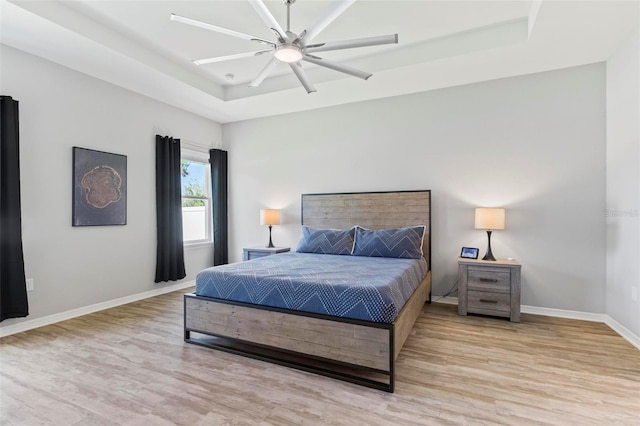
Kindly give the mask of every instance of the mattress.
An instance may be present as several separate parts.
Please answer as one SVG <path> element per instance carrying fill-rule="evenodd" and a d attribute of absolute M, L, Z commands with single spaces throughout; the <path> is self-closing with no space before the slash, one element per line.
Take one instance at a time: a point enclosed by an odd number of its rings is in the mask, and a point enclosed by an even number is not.
<path fill-rule="evenodd" d="M 391 323 L 427 273 L 428 268 L 425 259 L 407 259 L 303 253 L 283 253 L 238 263 L 207 268 L 197 275 L 195 295 L 253 304 L 376 322 Z"/>

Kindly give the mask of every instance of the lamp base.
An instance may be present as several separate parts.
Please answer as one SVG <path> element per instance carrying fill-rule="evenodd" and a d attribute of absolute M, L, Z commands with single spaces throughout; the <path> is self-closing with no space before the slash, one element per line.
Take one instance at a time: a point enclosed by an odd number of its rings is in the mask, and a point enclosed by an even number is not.
<path fill-rule="evenodd" d="M 272 225 L 270 225 L 268 226 L 269 230 L 269 242 L 267 248 L 274 248 L 275 246 L 273 244 L 271 234 L 272 229 Z"/>
<path fill-rule="evenodd" d="M 487 230 L 488 241 L 488 245 L 486 253 L 482 260 L 489 261 L 496 261 L 496 258 L 493 256 L 491 248 L 491 235 L 492 231 L 491 230 Z"/>

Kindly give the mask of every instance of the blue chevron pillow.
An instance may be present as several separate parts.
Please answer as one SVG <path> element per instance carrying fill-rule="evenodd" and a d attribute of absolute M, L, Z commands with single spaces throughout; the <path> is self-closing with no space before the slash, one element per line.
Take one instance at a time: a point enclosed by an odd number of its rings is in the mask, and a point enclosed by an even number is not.
<path fill-rule="evenodd" d="M 327 229 L 316 229 L 302 225 L 302 236 L 295 252 L 325 254 L 348 255 L 352 254 L 354 243 L 355 227 L 343 230 Z"/>
<path fill-rule="evenodd" d="M 422 245 L 425 232 L 425 226 L 418 226 L 405 228 L 370 230 L 357 226 L 356 231 L 355 242 L 353 255 L 360 256 L 420 259 L 423 255 Z"/>

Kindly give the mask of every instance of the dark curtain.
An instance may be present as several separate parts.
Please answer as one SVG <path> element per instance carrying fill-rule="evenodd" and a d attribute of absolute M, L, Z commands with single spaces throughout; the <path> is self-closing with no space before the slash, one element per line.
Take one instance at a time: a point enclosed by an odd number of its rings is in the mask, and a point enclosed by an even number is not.
<path fill-rule="evenodd" d="M 10 318 L 24 317 L 28 315 L 28 304 L 25 278 L 21 226 L 20 178 L 19 157 L 19 127 L 18 102 L 7 96 L 0 96 L 0 321 Z"/>
<path fill-rule="evenodd" d="M 214 258 L 214 266 L 228 263 L 228 205 L 227 200 L 228 196 L 227 171 L 227 151 L 216 149 L 210 150 L 210 161 L 212 184 L 212 197 Z"/>
<path fill-rule="evenodd" d="M 155 282 L 180 280 L 186 276 L 184 258 L 182 220 L 181 179 L 181 163 L 180 140 L 156 135 L 156 199 L 157 221 L 157 257 Z"/>

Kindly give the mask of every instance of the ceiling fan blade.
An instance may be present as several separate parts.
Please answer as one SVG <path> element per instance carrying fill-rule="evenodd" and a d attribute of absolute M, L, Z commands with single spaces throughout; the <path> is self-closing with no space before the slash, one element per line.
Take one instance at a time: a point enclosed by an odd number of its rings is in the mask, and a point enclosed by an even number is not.
<path fill-rule="evenodd" d="M 314 44 L 305 46 L 305 52 L 317 52 L 337 50 L 355 48 L 373 46 L 388 44 L 398 44 L 398 34 L 390 34 L 392 35 L 379 36 L 364 38 L 340 41 Z"/>
<path fill-rule="evenodd" d="M 169 19 L 179 22 L 198 27 L 206 29 L 224 34 L 235 37 L 241 38 L 247 40 L 254 41 L 258 41 L 267 44 L 275 46 L 273 42 L 251 35 L 220 27 L 210 24 L 189 18 L 173 14 L 171 14 Z"/>
<path fill-rule="evenodd" d="M 301 40 L 302 39 L 306 36 L 307 30 L 303 30 L 303 32 L 296 38 L 290 43 L 294 44 L 298 44 Z"/>
<path fill-rule="evenodd" d="M 291 68 L 307 92 L 308 93 L 316 92 L 316 90 L 312 83 L 309 80 L 302 66 L 299 62 L 294 63 L 289 64 Z"/>
<path fill-rule="evenodd" d="M 267 25 L 271 30 L 276 32 L 283 41 L 289 41 L 285 31 L 279 24 L 275 19 L 262 0 L 248 0 L 260 17 Z"/>
<path fill-rule="evenodd" d="M 277 65 L 279 62 L 274 56 L 272 58 L 258 75 L 249 85 L 249 87 L 258 87 L 269 74 Z"/>
<path fill-rule="evenodd" d="M 329 61 L 325 59 L 319 58 L 314 56 L 304 55 L 302 60 L 337 71 L 345 73 L 365 80 L 366 80 L 373 75 L 370 73 L 366 72 L 344 65 Z"/>
<path fill-rule="evenodd" d="M 196 60 L 193 61 L 193 64 L 200 65 L 219 62 L 232 60 L 249 57 L 263 55 L 261 54 L 272 52 L 272 50 L 263 50 L 261 51 L 247 52 L 236 54 L 211 58 Z"/>
<path fill-rule="evenodd" d="M 306 30 L 306 33 L 302 40 L 303 43 L 309 42 L 323 30 L 356 1 L 357 0 L 336 0 L 333 5 L 329 7 L 321 17 L 311 27 Z"/>

